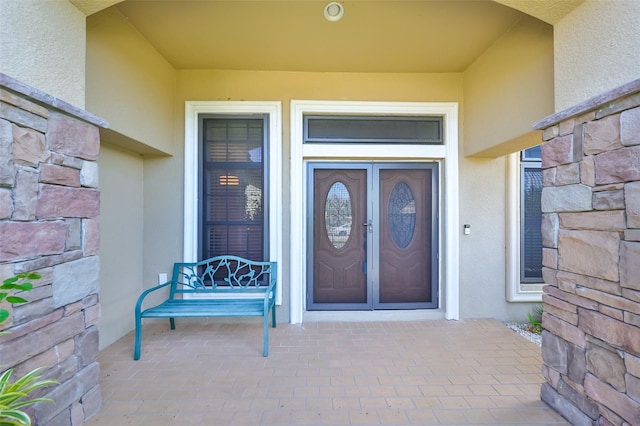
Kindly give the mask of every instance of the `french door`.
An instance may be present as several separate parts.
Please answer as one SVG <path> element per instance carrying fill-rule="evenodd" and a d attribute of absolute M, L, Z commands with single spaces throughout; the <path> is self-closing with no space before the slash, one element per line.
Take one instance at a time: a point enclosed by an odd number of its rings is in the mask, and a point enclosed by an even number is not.
<path fill-rule="evenodd" d="M 437 241 L 437 163 L 309 163 L 308 230 L 307 310 L 350 310 L 438 308 Z"/>

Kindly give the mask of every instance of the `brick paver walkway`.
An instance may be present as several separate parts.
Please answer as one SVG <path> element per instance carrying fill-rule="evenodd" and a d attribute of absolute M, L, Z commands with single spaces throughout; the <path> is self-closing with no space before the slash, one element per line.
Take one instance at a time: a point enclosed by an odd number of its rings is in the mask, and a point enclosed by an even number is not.
<path fill-rule="evenodd" d="M 495 320 L 376 322 L 316 322 L 299 325 L 282 324 L 271 330 L 270 357 L 262 357 L 261 322 L 188 322 L 178 320 L 177 329 L 172 332 L 164 322 L 145 325 L 141 361 L 132 361 L 133 335 L 129 334 L 100 353 L 103 408 L 87 424 L 94 425 L 433 425 L 567 425 L 563 418 L 538 399 L 542 381 L 540 348 Z"/>

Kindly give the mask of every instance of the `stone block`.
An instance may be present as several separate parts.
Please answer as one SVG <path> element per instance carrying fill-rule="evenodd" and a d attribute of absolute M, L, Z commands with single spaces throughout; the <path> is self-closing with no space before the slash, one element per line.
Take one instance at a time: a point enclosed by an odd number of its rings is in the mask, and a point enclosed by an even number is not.
<path fill-rule="evenodd" d="M 576 184 L 557 187 L 547 187 L 543 188 L 541 196 L 541 207 L 543 213 L 564 212 L 575 212 L 592 210 L 592 193 L 590 187 L 582 184 Z"/>
<path fill-rule="evenodd" d="M 15 306 L 13 310 L 14 320 L 14 324 L 21 324 L 52 312 L 55 310 L 53 301 L 53 297 L 46 298 Z"/>
<path fill-rule="evenodd" d="M 93 325 L 97 325 L 101 317 L 101 305 L 97 304 L 85 309 L 85 327 L 89 327 Z"/>
<path fill-rule="evenodd" d="M 77 218 L 68 218 L 70 219 L 65 219 L 65 223 L 67 223 L 68 229 L 65 250 L 77 250 L 82 248 L 82 223 L 81 219 Z"/>
<path fill-rule="evenodd" d="M 580 183 L 587 185 L 591 187 L 595 186 L 595 164 L 593 156 L 585 156 L 579 164 L 580 170 Z"/>
<path fill-rule="evenodd" d="M 619 270 L 617 266 L 619 255 L 620 236 L 618 232 L 578 230 L 560 230 L 558 248 L 558 269 L 579 274 L 615 281 L 619 281 Z"/>
<path fill-rule="evenodd" d="M 603 152 L 617 149 L 622 147 L 620 140 L 620 119 L 619 115 L 615 115 L 584 124 L 584 153 L 587 155 L 595 155 Z"/>
<path fill-rule="evenodd" d="M 13 220 L 22 221 L 33 221 L 35 218 L 37 205 L 38 189 L 38 173 L 32 170 L 26 169 L 19 169 L 16 176 L 16 186 L 14 192 L 14 209 L 12 217 Z"/>
<path fill-rule="evenodd" d="M 97 327 L 91 326 L 82 333 L 76 336 L 75 335 L 76 355 L 80 364 L 81 368 L 91 364 L 97 360 L 99 353 L 99 336 Z"/>
<path fill-rule="evenodd" d="M 12 125 L 12 131 L 14 143 L 13 148 L 13 158 L 15 163 L 35 167 L 49 159 L 50 154 L 46 147 L 44 134 L 34 130 Z"/>
<path fill-rule="evenodd" d="M 557 213 L 542 213 L 541 225 L 542 243 L 543 247 L 553 248 L 557 248 L 559 225 L 559 217 Z"/>
<path fill-rule="evenodd" d="M 628 146 L 635 145 L 640 145 L 640 107 L 621 112 L 620 118 L 620 136 L 622 145 Z"/>
<path fill-rule="evenodd" d="M 612 183 L 636 181 L 640 180 L 640 146 L 627 147 L 602 153 L 595 157 L 595 162 L 596 184 L 607 184 Z"/>
<path fill-rule="evenodd" d="M 578 274 L 576 274 L 564 271 L 559 271 L 557 275 L 559 280 L 573 283 L 580 286 L 602 291 L 610 294 L 621 295 L 621 288 L 618 282 L 614 282 Z M 595 305 L 591 304 L 589 305 L 578 305 L 591 309 L 595 309 Z M 573 292 L 575 295 L 575 286 Z M 574 302 L 579 303 L 579 300 Z"/>
<path fill-rule="evenodd" d="M 595 376 L 601 381 L 609 384 L 620 392 L 626 392 L 625 381 L 625 377 L 626 369 L 623 358 L 616 352 L 607 350 L 599 346 L 589 344 L 586 353 L 587 367 L 589 372 Z"/>
<path fill-rule="evenodd" d="M 91 161 L 83 161 L 83 163 L 80 176 L 80 180 L 83 187 L 98 188 L 99 184 L 99 172 L 98 163 Z"/>
<path fill-rule="evenodd" d="M 70 339 L 52 347 L 46 351 L 31 358 L 22 363 L 15 368 L 16 377 L 21 377 L 36 368 L 43 368 L 47 370 L 44 374 L 47 378 L 58 377 L 57 371 L 47 371 L 55 368 L 71 356 L 75 347 L 73 339 Z"/>
<path fill-rule="evenodd" d="M 565 229 L 580 230 L 624 231 L 625 227 L 625 214 L 623 210 L 612 210 L 608 211 L 597 211 L 574 213 L 563 213 L 559 214 L 560 227 Z"/>
<path fill-rule="evenodd" d="M 614 295 L 588 288 L 582 287 L 578 287 L 576 290 L 576 294 L 595 301 L 600 304 L 609 306 L 618 309 L 635 313 L 640 315 L 640 303 L 635 302 L 626 298 Z"/>
<path fill-rule="evenodd" d="M 20 259 L 63 253 L 64 249 L 65 239 L 67 230 L 66 225 L 60 221 L 49 221 L 47 222 L 0 222 L 0 239 L 3 243 L 0 247 L 0 261 L 14 261 Z M 34 268 L 32 270 L 42 269 L 40 268 Z"/>
<path fill-rule="evenodd" d="M 571 134 L 574 132 L 576 124 L 576 120 L 572 118 L 566 120 L 559 123 L 558 125 L 559 129 L 558 131 L 558 135 L 562 136 L 566 135 Z"/>
<path fill-rule="evenodd" d="M 601 305 L 598 307 L 598 311 L 603 314 L 612 318 L 616 319 L 620 321 L 624 321 L 624 314 L 622 310 L 613 308 L 605 305 Z"/>
<path fill-rule="evenodd" d="M 582 307 L 587 309 L 596 310 L 598 306 L 598 303 L 592 300 L 587 299 L 583 297 L 579 296 L 574 293 L 570 293 L 553 287 L 546 287 L 542 290 L 546 293 L 558 299 L 562 300 L 578 307 Z"/>
<path fill-rule="evenodd" d="M 596 420 L 599 416 L 599 412 L 597 404 L 587 398 L 584 394 L 584 390 L 578 391 L 571 386 L 567 384 L 564 380 L 560 380 L 558 384 L 557 392 L 564 397 L 579 409 L 583 413 L 591 419 Z"/>
<path fill-rule="evenodd" d="M 71 422 L 71 407 L 65 407 L 65 409 L 60 412 L 53 418 L 47 421 L 47 426 L 73 426 Z"/>
<path fill-rule="evenodd" d="M 556 186 L 575 184 L 580 183 L 580 167 L 579 163 L 573 163 L 565 165 L 560 165 L 556 167 Z"/>
<path fill-rule="evenodd" d="M 12 192 L 10 189 L 6 189 L 0 188 L 0 220 L 8 219 L 12 216 L 13 210 L 13 203 Z"/>
<path fill-rule="evenodd" d="M 578 309 L 579 321 L 578 326 L 580 330 L 601 340 L 618 349 L 630 352 L 631 354 L 640 355 L 640 328 L 614 319 L 597 312 L 580 308 Z"/>
<path fill-rule="evenodd" d="M 4 89 L 0 89 L 0 100 L 7 103 L 15 106 L 19 108 L 40 116 L 46 118 L 48 117 L 49 113 L 48 109 L 33 102 L 25 98 L 21 95 L 17 95 Z"/>
<path fill-rule="evenodd" d="M 572 381 L 579 385 L 583 384 L 585 375 L 587 371 L 586 354 L 585 348 L 570 344 L 568 346 L 568 355 L 567 360 L 568 364 L 567 375 Z"/>
<path fill-rule="evenodd" d="M 623 321 L 628 324 L 632 325 L 636 327 L 640 327 L 640 315 L 635 314 L 628 312 L 624 312 L 623 315 Z"/>
<path fill-rule="evenodd" d="M 100 202 L 100 198 L 99 191 L 95 189 L 62 187 L 53 185 L 43 184 L 40 187 L 40 195 L 38 200 L 36 213 L 37 217 L 43 219 L 65 217 L 92 218 L 99 216 Z"/>
<path fill-rule="evenodd" d="M 99 274 L 100 268 L 99 259 L 96 255 L 58 265 L 54 267 L 54 281 L 53 285 L 55 306 L 60 307 L 78 301 L 89 295 L 99 291 Z"/>
<path fill-rule="evenodd" d="M 13 344 L 0 346 L 0 359 L 2 359 L 3 365 L 10 367 L 18 364 L 34 356 L 43 352 L 59 343 L 64 341 L 80 333 L 84 330 L 84 321 L 82 315 L 79 313 L 69 317 L 63 317 L 54 323 L 38 329 L 28 334 L 12 340 Z"/>
<path fill-rule="evenodd" d="M 100 242 L 100 232 L 99 221 L 95 219 L 83 219 L 83 249 L 85 256 L 91 256 L 99 254 Z"/>
<path fill-rule="evenodd" d="M 85 420 L 87 420 L 97 413 L 100 409 L 102 405 L 102 399 L 101 388 L 98 384 L 88 391 L 82 396 L 81 402 L 83 406 L 83 410 L 85 414 Z"/>
<path fill-rule="evenodd" d="M 0 346 L 4 345 L 13 340 L 26 335 L 39 329 L 47 326 L 59 320 L 63 315 L 62 308 L 55 311 L 23 324 L 18 325 L 12 328 L 11 332 L 0 336 Z"/>
<path fill-rule="evenodd" d="M 82 302 L 80 301 L 76 301 L 78 302 L 70 303 L 68 304 L 63 307 L 65 316 L 69 316 L 77 312 L 83 311 L 82 310 Z"/>
<path fill-rule="evenodd" d="M 597 210 L 625 210 L 624 190 L 614 190 L 616 191 L 611 191 L 593 192 L 593 208 Z"/>
<path fill-rule="evenodd" d="M 634 376 L 626 373 L 625 378 L 626 387 L 628 396 L 633 399 L 637 402 L 640 402 L 640 378 Z"/>
<path fill-rule="evenodd" d="M 559 308 L 553 305 L 545 303 L 544 307 L 545 311 L 551 315 L 556 317 L 577 327 L 578 322 L 578 318 L 577 313 L 573 313 Z"/>
<path fill-rule="evenodd" d="M 71 407 L 75 402 L 80 402 L 82 397 L 91 390 L 98 384 L 99 374 L 99 367 L 97 363 L 93 363 L 77 373 L 73 380 L 69 380 L 54 387 L 52 391 L 47 395 L 57 403 L 45 405 L 38 404 L 35 410 L 35 414 L 38 424 L 46 424 L 63 410 L 63 407 Z"/>
<path fill-rule="evenodd" d="M 99 297 L 98 293 L 94 293 L 87 296 L 82 300 L 83 309 L 86 309 L 96 305 L 99 303 Z"/>
<path fill-rule="evenodd" d="M 4 186 L 13 187 L 15 180 L 15 172 L 13 160 L 13 139 L 12 126 L 10 122 L 5 120 L 0 119 L 0 186 Z"/>
<path fill-rule="evenodd" d="M 542 269 L 542 275 L 544 283 L 549 286 L 557 286 L 557 284 L 556 275 L 557 271 L 558 270 L 544 267 Z"/>
<path fill-rule="evenodd" d="M 71 407 L 71 415 L 70 413 L 71 421 L 71 426 L 80 426 L 85 424 L 85 418 L 83 406 L 81 403 L 74 403 Z"/>
<path fill-rule="evenodd" d="M 559 299 L 547 293 L 542 295 L 542 300 L 545 305 L 543 310 L 547 310 L 547 305 L 550 305 L 567 312 L 577 314 L 577 307 L 574 305 L 565 301 Z"/>
<path fill-rule="evenodd" d="M 542 265 L 551 268 L 557 269 L 557 249 L 543 248 L 542 259 Z"/>
<path fill-rule="evenodd" d="M 76 169 L 52 164 L 43 164 L 40 168 L 40 180 L 42 183 L 46 183 L 65 186 L 76 187 L 80 187 L 80 171 Z"/>
<path fill-rule="evenodd" d="M 97 160 L 99 151 L 100 140 L 99 131 L 97 127 L 69 116 L 55 112 L 51 112 L 49 120 L 49 129 L 47 133 L 47 142 L 50 149 L 63 154 L 88 160 Z"/>
<path fill-rule="evenodd" d="M 585 337 L 585 333 L 577 327 L 556 317 L 545 312 L 542 317 L 542 325 L 545 330 L 547 330 L 562 339 L 572 343 L 580 347 L 585 347 L 586 343 Z M 566 375 L 566 367 L 564 371 L 557 370 Z M 545 364 L 549 365 L 546 361 Z"/>
<path fill-rule="evenodd" d="M 620 258 L 619 262 L 620 274 L 620 285 L 625 288 L 640 290 L 640 242 L 621 241 L 620 246 Z"/>
<path fill-rule="evenodd" d="M 640 378 L 640 357 L 631 355 L 632 354 L 624 353 L 624 360 L 627 371 L 627 373 L 634 375 L 636 377 Z"/>
<path fill-rule="evenodd" d="M 639 302 L 640 304 L 640 291 L 630 289 L 626 288 L 622 288 L 622 297 L 631 300 L 635 302 Z"/>
<path fill-rule="evenodd" d="M 547 404 L 569 421 L 572 426 L 594 426 L 593 420 L 591 419 L 573 404 L 557 392 L 547 383 L 543 383 L 541 387 L 541 399 Z"/>
<path fill-rule="evenodd" d="M 624 188 L 624 198 L 626 206 L 626 210 L 627 226 L 630 228 L 640 228 L 640 182 L 633 182 L 631 183 L 627 183 Z"/>
<path fill-rule="evenodd" d="M 564 164 L 569 164 L 574 162 L 573 149 L 573 135 L 562 136 L 557 137 L 545 143 L 541 146 L 542 158 L 542 168 L 544 169 Z"/>
<path fill-rule="evenodd" d="M 559 134 L 559 126 L 552 126 L 543 130 L 542 138 L 544 141 L 548 141 L 558 136 Z"/>
<path fill-rule="evenodd" d="M 624 232 L 624 240 L 629 241 L 640 241 L 640 229 L 631 230 L 627 228 Z"/>
<path fill-rule="evenodd" d="M 70 156 L 55 152 L 51 152 L 50 162 L 53 164 L 73 168 L 78 170 L 82 169 L 84 162 L 82 159 Z"/>
<path fill-rule="evenodd" d="M 46 119 L 33 113 L 14 106 L 1 101 L 0 102 L 0 117 L 23 127 L 31 128 L 39 131 L 46 134 L 48 124 Z"/>
<path fill-rule="evenodd" d="M 587 374 L 585 381 L 585 391 L 588 397 L 606 407 L 632 425 L 640 424 L 640 404 L 627 396 L 617 391 L 609 385 L 599 380 L 591 374 Z"/>
<path fill-rule="evenodd" d="M 542 172 L 542 179 L 543 185 L 544 187 L 551 186 L 555 186 L 556 176 L 556 167 L 551 167 L 553 168 L 543 169 Z"/>
<path fill-rule="evenodd" d="M 546 330 L 544 330 L 542 334 L 542 346 L 541 353 L 544 365 L 566 376 L 568 369 L 568 342 L 560 338 L 556 335 Z"/>

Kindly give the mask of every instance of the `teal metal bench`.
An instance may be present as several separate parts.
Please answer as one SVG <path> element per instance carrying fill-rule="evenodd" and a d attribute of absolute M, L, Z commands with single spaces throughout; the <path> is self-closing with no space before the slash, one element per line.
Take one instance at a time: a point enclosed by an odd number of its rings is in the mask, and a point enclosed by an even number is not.
<path fill-rule="evenodd" d="M 272 317 L 272 327 L 276 328 L 276 314 L 275 301 L 277 285 L 277 262 L 257 262 L 235 256 L 218 256 L 203 261 L 191 263 L 175 263 L 173 267 L 172 280 L 144 291 L 139 297 L 135 307 L 135 336 L 134 359 L 138 360 L 140 356 L 143 318 L 169 318 L 171 329 L 175 329 L 175 318 L 260 316 L 264 317 L 263 356 L 268 356 L 268 342 L 269 310 Z M 143 309 L 144 299 L 151 293 L 169 286 L 169 296 L 165 301 L 156 306 Z"/>

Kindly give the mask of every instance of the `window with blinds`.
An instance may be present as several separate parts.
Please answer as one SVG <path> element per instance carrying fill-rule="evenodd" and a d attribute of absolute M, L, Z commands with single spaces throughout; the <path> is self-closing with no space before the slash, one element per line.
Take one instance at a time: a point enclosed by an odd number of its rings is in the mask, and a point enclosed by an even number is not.
<path fill-rule="evenodd" d="M 542 181 L 541 158 L 541 153 L 539 145 L 521 152 L 520 177 L 521 190 L 520 199 L 520 212 L 521 216 L 520 229 L 520 279 L 522 283 L 534 283 L 543 282 L 542 275 L 542 245 L 541 222 L 542 217 L 541 206 Z"/>
<path fill-rule="evenodd" d="M 253 260 L 261 261 L 267 259 L 268 230 L 266 209 L 266 163 L 264 157 L 267 141 L 267 117 L 249 118 L 209 117 L 201 118 L 201 133 L 202 137 L 201 156 L 200 209 L 200 254 L 202 259 L 224 254 L 241 256 Z"/>

